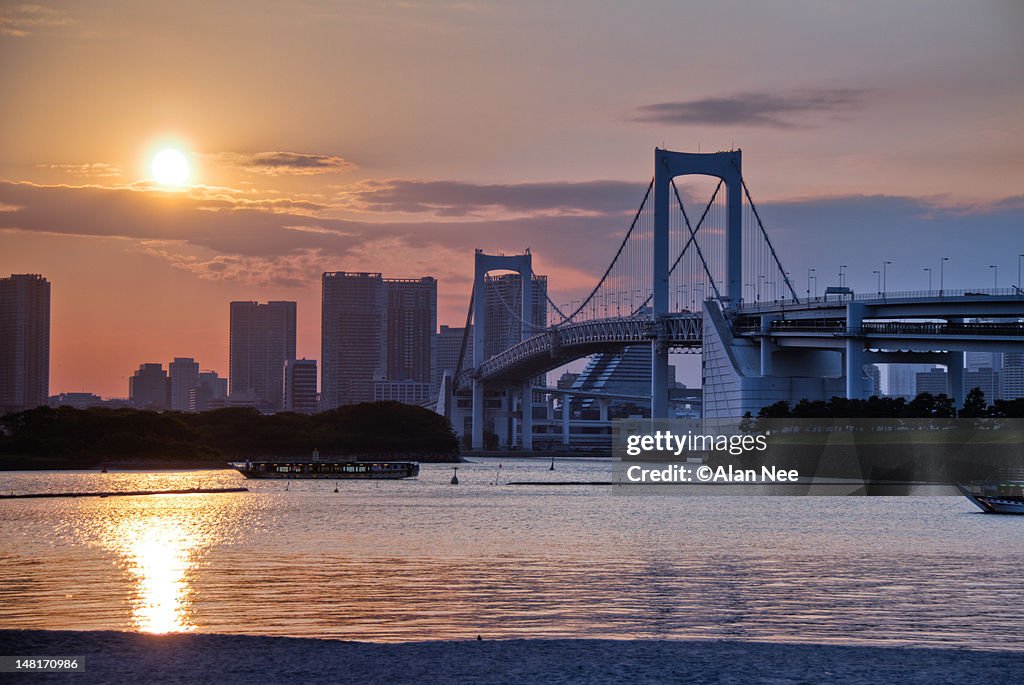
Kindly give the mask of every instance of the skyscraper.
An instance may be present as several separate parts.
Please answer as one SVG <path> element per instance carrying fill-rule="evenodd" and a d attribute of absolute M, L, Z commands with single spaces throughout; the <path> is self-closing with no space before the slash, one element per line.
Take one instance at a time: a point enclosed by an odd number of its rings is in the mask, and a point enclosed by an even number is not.
<path fill-rule="evenodd" d="M 386 321 L 387 381 L 409 381 L 430 386 L 435 381 L 437 314 L 437 281 L 430 276 L 417 279 L 384 279 L 387 302 Z"/>
<path fill-rule="evenodd" d="M 230 391 L 232 395 L 252 394 L 262 406 L 270 410 L 278 410 L 284 407 L 284 372 L 286 360 L 295 359 L 296 343 L 296 302 L 274 301 L 263 304 L 251 301 L 230 302 L 230 335 L 229 368 Z"/>
<path fill-rule="evenodd" d="M 1011 400 L 1024 397 L 1024 353 L 1002 353 L 1001 399 Z"/>
<path fill-rule="evenodd" d="M 213 408 L 225 406 L 228 393 L 228 379 L 222 378 L 214 371 L 203 371 L 199 373 L 196 387 L 189 389 L 189 411 L 200 412 Z"/>
<path fill-rule="evenodd" d="M 192 358 L 175 358 L 168 366 L 169 384 L 170 388 L 169 397 L 169 409 L 176 411 L 190 411 L 190 391 L 199 386 L 199 364 Z"/>
<path fill-rule="evenodd" d="M 167 374 L 160 363 L 145 363 L 140 365 L 129 380 L 129 399 L 132 406 L 139 408 L 160 411 L 168 408 L 169 398 L 169 383 Z"/>
<path fill-rule="evenodd" d="M 327 410 L 348 404 L 373 400 L 373 380 L 384 380 L 387 369 L 387 348 L 386 293 L 383 279 L 380 273 L 327 272 L 322 275 L 322 301 L 321 408 Z"/>
<path fill-rule="evenodd" d="M 485 334 L 485 357 L 490 357 L 522 340 L 522 322 L 520 318 L 522 294 L 520 274 L 503 274 L 498 276 L 486 276 L 485 281 L 486 315 Z M 547 324 L 547 276 L 534 275 L 532 291 L 532 313 L 531 320 L 534 332 L 538 333 L 543 331 Z"/>
<path fill-rule="evenodd" d="M 455 373 L 457 367 L 462 344 L 466 329 L 461 327 L 451 327 L 442 324 L 436 338 L 436 379 L 434 385 L 435 390 L 440 387 L 440 382 L 446 372 Z M 471 326 L 466 337 L 466 346 L 463 363 L 464 368 L 471 368 L 473 359 L 473 334 Z"/>
<path fill-rule="evenodd" d="M 303 359 L 288 359 L 285 365 L 284 379 L 285 391 L 284 410 L 300 413 L 315 413 L 318 409 L 317 384 L 317 360 Z"/>
<path fill-rule="evenodd" d="M 0 280 L 0 411 L 19 411 L 46 405 L 49 397 L 50 290 L 50 283 L 40 274 L 16 274 Z"/>

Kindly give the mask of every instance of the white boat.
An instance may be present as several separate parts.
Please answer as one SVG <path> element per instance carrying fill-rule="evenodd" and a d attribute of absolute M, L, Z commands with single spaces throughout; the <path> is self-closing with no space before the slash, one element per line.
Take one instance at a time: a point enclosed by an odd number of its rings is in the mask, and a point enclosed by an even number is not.
<path fill-rule="evenodd" d="M 1024 481 L 974 481 L 968 484 L 957 483 L 958 489 L 973 503 L 986 513 L 1003 514 L 1024 514 Z"/>

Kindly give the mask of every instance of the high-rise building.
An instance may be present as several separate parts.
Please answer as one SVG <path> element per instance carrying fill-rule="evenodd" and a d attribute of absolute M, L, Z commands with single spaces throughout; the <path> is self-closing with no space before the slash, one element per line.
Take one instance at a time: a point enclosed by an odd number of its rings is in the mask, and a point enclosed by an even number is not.
<path fill-rule="evenodd" d="M 288 359 L 285 364 L 284 378 L 285 392 L 285 410 L 300 413 L 316 413 L 318 409 L 317 380 L 317 360 L 303 359 Z"/>
<path fill-rule="evenodd" d="M 437 281 L 430 276 L 417 279 L 384 279 L 387 302 L 386 325 L 387 368 L 386 375 L 388 381 L 404 382 L 410 381 L 431 386 L 435 381 L 437 317 Z"/>
<path fill-rule="evenodd" d="M 197 385 L 189 390 L 189 411 L 200 412 L 215 408 L 225 407 L 228 394 L 228 379 L 222 378 L 214 371 L 203 371 L 199 373 Z"/>
<path fill-rule="evenodd" d="M 169 397 L 169 408 L 174 411 L 190 411 L 190 392 L 199 385 L 199 364 L 192 358 L 175 358 L 168 366 L 169 384 L 170 388 Z"/>
<path fill-rule="evenodd" d="M 466 347 L 463 360 L 463 368 L 471 368 L 473 359 L 473 333 L 471 325 L 467 334 L 465 327 L 450 327 L 442 324 L 436 338 L 436 366 L 437 370 L 434 388 L 439 388 L 441 380 L 446 372 L 453 375 L 457 369 L 463 341 L 465 336 Z"/>
<path fill-rule="evenodd" d="M 49 394 L 50 296 L 51 290 L 49 281 L 39 274 L 16 274 L 0 279 L 0 413 L 25 410 L 48 404 Z"/>
<path fill-rule="evenodd" d="M 1002 358 L 1001 387 L 1001 399 L 1010 400 L 1024 398 L 1024 353 L 1003 353 Z"/>
<path fill-rule="evenodd" d="M 999 354 L 991 352 L 968 351 L 964 353 L 965 368 L 969 371 L 977 371 L 984 368 L 991 369 L 995 371 L 999 371 L 1001 367 L 1001 358 Z"/>
<path fill-rule="evenodd" d="M 866 374 L 870 380 L 870 396 L 880 396 L 883 394 L 882 390 L 881 371 L 879 365 L 875 364 L 870 364 L 865 366 L 865 370 Z"/>
<path fill-rule="evenodd" d="M 885 379 L 886 395 L 893 397 L 902 397 L 906 399 L 912 399 L 916 396 L 915 387 L 916 374 L 920 372 L 928 372 L 935 364 L 885 364 Z"/>
<path fill-rule="evenodd" d="M 161 364 L 157 363 L 145 363 L 140 365 L 129 380 L 129 401 L 135 408 L 160 411 L 168 408 L 170 392 L 169 379 Z"/>
<path fill-rule="evenodd" d="M 924 393 L 929 393 L 935 396 L 941 394 L 945 394 L 951 396 L 947 383 L 948 375 L 945 368 L 938 367 L 934 367 L 926 371 L 915 373 L 915 396 Z"/>
<path fill-rule="evenodd" d="M 327 272 L 322 275 L 322 300 L 321 409 L 328 410 L 344 405 L 373 400 L 373 381 L 385 379 L 387 368 L 387 325 L 385 284 L 380 273 Z"/>
<path fill-rule="evenodd" d="M 521 278 L 519 274 L 503 274 L 498 276 L 486 276 L 485 281 L 486 321 L 485 328 L 485 357 L 490 357 L 522 340 L 522 322 L 520 317 L 522 296 Z M 532 313 L 531 320 L 533 332 L 540 333 L 547 327 L 547 276 L 534 275 L 532 291 Z"/>
<path fill-rule="evenodd" d="M 1001 373 L 990 367 L 984 367 L 973 370 L 965 370 L 963 378 L 963 398 L 969 392 L 975 388 L 980 388 L 984 394 L 984 397 L 987 404 L 992 404 L 996 399 L 1000 399 L 1000 379 Z"/>
<path fill-rule="evenodd" d="M 230 302 L 230 335 L 229 368 L 230 393 L 240 395 L 253 393 L 261 405 L 269 411 L 280 410 L 284 405 L 284 370 L 286 361 L 295 358 L 296 348 L 296 303 L 288 301 L 273 301 L 263 304 L 251 301 Z"/>

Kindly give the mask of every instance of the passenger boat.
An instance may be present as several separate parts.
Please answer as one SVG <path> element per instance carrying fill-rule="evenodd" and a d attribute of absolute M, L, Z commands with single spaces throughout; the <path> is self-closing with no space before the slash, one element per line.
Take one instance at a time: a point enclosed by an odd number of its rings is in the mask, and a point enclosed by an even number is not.
<path fill-rule="evenodd" d="M 416 477 L 419 472 L 419 464 L 415 462 L 389 461 L 281 460 L 230 462 L 231 466 L 250 479 L 397 479 Z"/>
<path fill-rule="evenodd" d="M 986 513 L 1005 514 L 1024 514 L 1024 481 L 974 481 L 968 484 L 957 483 L 958 489 L 973 503 Z"/>

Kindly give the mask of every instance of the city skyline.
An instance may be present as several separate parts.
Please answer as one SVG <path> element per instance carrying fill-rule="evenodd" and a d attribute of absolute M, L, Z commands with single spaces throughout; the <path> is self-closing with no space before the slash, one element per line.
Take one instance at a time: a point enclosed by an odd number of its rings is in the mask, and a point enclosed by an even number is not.
<path fill-rule="evenodd" d="M 0 9 L 0 108 L 6 125 L 0 131 L 0 273 L 44 273 L 54 286 L 50 393 L 88 390 L 119 396 L 139 361 L 192 356 L 225 374 L 229 368 L 223 302 L 289 300 L 308 313 L 319 310 L 319 274 L 331 271 L 381 271 L 398 278 L 431 274 L 438 279 L 438 323 L 459 327 L 464 323 L 474 249 L 514 252 L 533 247 L 536 271 L 547 274 L 555 302 L 577 300 L 596 279 L 644 192 L 654 146 L 690 151 L 743 148 L 746 177 L 775 243 L 794 275 L 814 267 L 819 285 L 835 284 L 843 264 L 848 286 L 873 291 L 881 261 L 889 261 L 888 290 L 924 290 L 944 263 L 946 288 L 1016 284 L 1024 213 L 1020 161 L 1024 156 L 1022 9 L 1005 1 L 939 8 L 924 2 L 853 6 L 749 5 L 615 7 L 428 3 L 307 5 L 305 13 L 270 3 L 242 13 L 171 7 L 46 2 Z M 162 147 L 179 148 L 192 170 L 183 190 L 155 183 L 151 165 Z M 319 317 L 299 315 L 296 356 L 319 359 Z M 708 189 L 689 181 L 682 190 L 696 201 Z"/>

